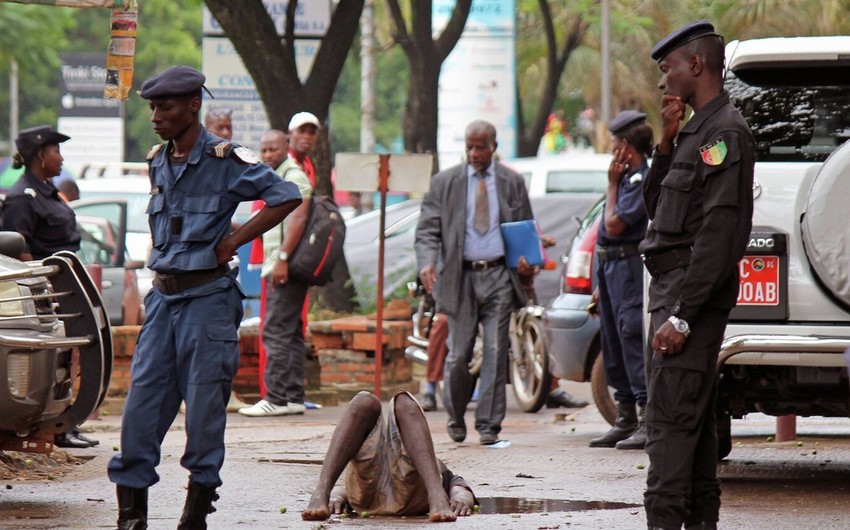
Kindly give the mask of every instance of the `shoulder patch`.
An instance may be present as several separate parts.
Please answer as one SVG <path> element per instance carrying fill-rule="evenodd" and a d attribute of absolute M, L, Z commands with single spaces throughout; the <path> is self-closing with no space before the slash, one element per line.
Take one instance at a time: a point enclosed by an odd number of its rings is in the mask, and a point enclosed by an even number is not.
<path fill-rule="evenodd" d="M 34 198 L 37 196 L 37 192 L 32 188 L 28 188 L 30 187 L 23 189 L 23 193 L 26 195 L 28 195 Z"/>
<path fill-rule="evenodd" d="M 159 143 L 161 144 L 156 144 L 150 148 L 146 155 L 146 160 L 149 161 L 153 160 L 153 159 L 165 144 Z"/>
<path fill-rule="evenodd" d="M 235 156 L 241 160 L 246 163 L 253 164 L 259 163 L 259 160 L 253 152 L 249 149 L 242 146 L 238 146 L 234 151 Z"/>
<path fill-rule="evenodd" d="M 213 154 L 218 158 L 225 158 L 232 143 L 226 141 L 222 141 L 213 147 Z"/>
<path fill-rule="evenodd" d="M 722 137 L 718 137 L 718 138 L 699 148 L 702 159 L 704 163 L 710 166 L 719 166 L 724 160 L 728 151 L 727 147 Z"/>

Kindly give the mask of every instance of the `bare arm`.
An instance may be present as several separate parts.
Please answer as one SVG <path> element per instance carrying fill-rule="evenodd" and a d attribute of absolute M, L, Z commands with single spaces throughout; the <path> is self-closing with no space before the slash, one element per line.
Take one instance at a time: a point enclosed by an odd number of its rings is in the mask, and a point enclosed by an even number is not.
<path fill-rule="evenodd" d="M 283 241 L 280 250 L 285 252 L 290 255 L 294 252 L 301 240 L 305 231 L 312 201 L 313 200 L 308 198 L 303 201 L 292 213 L 286 228 Z M 284 261 L 277 259 L 271 271 L 271 281 L 273 285 L 285 284 L 288 280 L 288 261 Z"/>

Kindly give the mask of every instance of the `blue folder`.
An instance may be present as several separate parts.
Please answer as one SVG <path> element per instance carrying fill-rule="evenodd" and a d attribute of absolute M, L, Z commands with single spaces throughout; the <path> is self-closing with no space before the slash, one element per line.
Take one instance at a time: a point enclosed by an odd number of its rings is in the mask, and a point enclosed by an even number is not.
<path fill-rule="evenodd" d="M 522 220 L 524 221 L 508 222 L 500 224 L 503 240 L 505 245 L 508 267 L 517 268 L 519 258 L 523 255 L 531 266 L 544 265 L 545 258 L 539 232 L 537 220 Z"/>

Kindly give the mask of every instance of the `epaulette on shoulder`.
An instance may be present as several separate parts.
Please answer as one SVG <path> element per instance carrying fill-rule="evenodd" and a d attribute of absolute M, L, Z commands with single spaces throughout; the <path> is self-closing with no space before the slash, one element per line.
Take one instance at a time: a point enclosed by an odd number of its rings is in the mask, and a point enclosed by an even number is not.
<path fill-rule="evenodd" d="M 225 158 L 228 154 L 231 146 L 231 142 L 225 141 L 221 141 L 213 146 L 212 153 L 215 157 L 220 158 Z"/>
<path fill-rule="evenodd" d="M 149 161 L 153 160 L 157 154 L 160 150 L 165 144 L 161 143 L 160 144 L 156 144 L 150 148 L 146 155 L 146 160 Z"/>

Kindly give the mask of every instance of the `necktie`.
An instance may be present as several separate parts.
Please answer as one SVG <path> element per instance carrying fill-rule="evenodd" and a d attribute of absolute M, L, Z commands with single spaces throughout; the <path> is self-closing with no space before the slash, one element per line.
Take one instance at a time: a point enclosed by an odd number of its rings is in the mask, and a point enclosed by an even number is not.
<path fill-rule="evenodd" d="M 485 181 L 486 173 L 480 172 L 476 172 L 475 176 L 478 178 L 478 184 L 475 202 L 473 221 L 473 228 L 480 234 L 485 234 L 488 230 L 490 225 L 489 216 L 489 204 L 487 188 Z"/>

